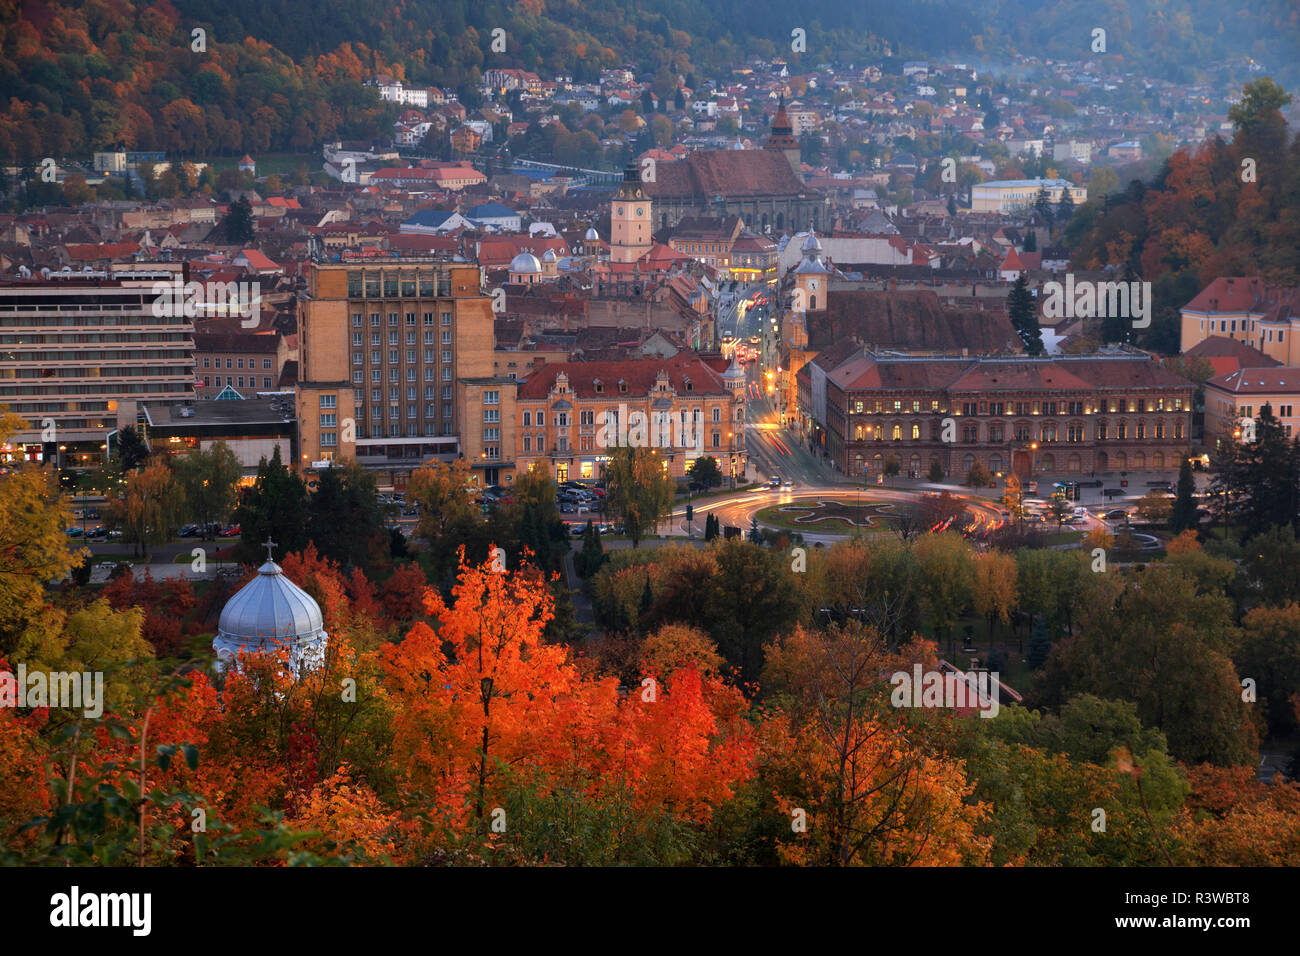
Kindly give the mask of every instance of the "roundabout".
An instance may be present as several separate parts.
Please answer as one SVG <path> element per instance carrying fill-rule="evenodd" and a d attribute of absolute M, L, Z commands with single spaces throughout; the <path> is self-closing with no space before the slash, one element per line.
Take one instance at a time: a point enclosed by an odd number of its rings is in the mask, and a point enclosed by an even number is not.
<path fill-rule="evenodd" d="M 820 499 L 815 501 L 785 503 L 759 509 L 755 516 L 761 526 L 801 531 L 844 534 L 862 530 L 883 530 L 888 522 L 899 520 L 907 506 L 901 503 L 881 501 L 870 501 L 860 504 L 831 499 Z"/>

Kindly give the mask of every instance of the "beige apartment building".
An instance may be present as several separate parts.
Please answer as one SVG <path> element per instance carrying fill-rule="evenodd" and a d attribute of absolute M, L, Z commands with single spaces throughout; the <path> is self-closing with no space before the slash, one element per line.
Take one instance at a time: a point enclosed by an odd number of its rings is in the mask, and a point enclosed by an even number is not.
<path fill-rule="evenodd" d="M 1300 287 L 1268 286 L 1261 277 L 1218 277 L 1181 310 L 1181 349 L 1184 353 L 1212 336 L 1230 338 L 1249 345 L 1285 366 L 1300 366 Z"/>
<path fill-rule="evenodd" d="M 1258 417 L 1264 405 L 1270 405 L 1273 415 L 1282 425 L 1288 438 L 1300 433 L 1300 415 L 1300 367 L 1243 368 L 1208 380 L 1204 387 L 1205 400 L 1204 421 L 1205 444 L 1208 450 L 1215 450 L 1232 438 L 1249 438 L 1249 428 Z"/>
<path fill-rule="evenodd" d="M 412 470 L 431 460 L 470 459 L 486 485 L 510 477 L 514 446 L 504 443 L 502 430 L 513 417 L 513 385 L 503 378 L 495 388 L 492 299 L 482 291 L 479 266 L 421 258 L 313 264 L 300 317 L 298 403 L 300 468 L 326 467 L 329 461 L 351 457 L 376 472 L 381 487 L 403 489 Z"/>
<path fill-rule="evenodd" d="M 155 283 L 171 280 L 171 271 L 117 271 L 111 279 L 96 275 L 51 273 L 49 277 L 12 280 L 0 283 L 0 405 L 24 418 L 30 427 L 16 434 L 0 452 L 6 458 L 41 462 L 46 451 L 57 452 L 64 463 L 93 464 L 109 450 L 120 423 L 134 424 L 132 414 L 137 403 L 194 399 L 193 320 L 181 315 L 158 314 Z"/>

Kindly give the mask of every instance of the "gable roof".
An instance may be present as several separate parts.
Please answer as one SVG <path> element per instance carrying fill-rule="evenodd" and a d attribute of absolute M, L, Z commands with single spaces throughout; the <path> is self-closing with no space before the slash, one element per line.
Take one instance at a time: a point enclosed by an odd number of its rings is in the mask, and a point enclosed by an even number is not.
<path fill-rule="evenodd" d="M 818 195 L 797 177 L 782 153 L 770 150 L 696 150 L 681 161 L 657 164 L 655 181 L 641 184 L 644 191 L 653 199 L 712 199 L 716 196 Z"/>

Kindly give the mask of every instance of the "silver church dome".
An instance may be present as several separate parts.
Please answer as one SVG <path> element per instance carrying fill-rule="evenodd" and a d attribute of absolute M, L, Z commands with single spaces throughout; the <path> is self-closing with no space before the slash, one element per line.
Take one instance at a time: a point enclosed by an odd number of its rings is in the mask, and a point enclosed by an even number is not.
<path fill-rule="evenodd" d="M 285 576 L 279 566 L 269 559 L 258 569 L 258 575 L 230 598 L 220 616 L 217 634 L 213 641 L 219 668 L 234 667 L 241 652 L 257 653 L 274 652 L 288 647 L 290 667 L 296 675 L 323 662 L 327 637 L 320 608 L 314 599 Z"/>

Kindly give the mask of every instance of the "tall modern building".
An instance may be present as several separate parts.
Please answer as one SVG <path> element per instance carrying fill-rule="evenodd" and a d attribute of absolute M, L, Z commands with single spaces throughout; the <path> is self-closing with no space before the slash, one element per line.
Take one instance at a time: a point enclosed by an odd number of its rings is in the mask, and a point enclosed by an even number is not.
<path fill-rule="evenodd" d="M 143 271 L 105 273 L 52 273 L 47 277 L 0 281 L 0 405 L 23 417 L 30 426 L 12 437 L 0 455 L 38 462 L 56 448 L 63 464 L 94 464 L 109 449 L 121 419 L 130 424 L 131 412 L 138 403 L 194 399 L 194 321 L 174 309 L 158 308 L 157 284 L 175 279 L 173 271 Z"/>
<path fill-rule="evenodd" d="M 469 459 L 489 485 L 513 470 L 513 442 L 504 442 L 502 432 L 513 419 L 514 382 L 494 377 L 492 297 L 483 291 L 478 265 L 415 258 L 314 264 L 300 317 L 298 394 L 299 466 L 304 471 L 347 457 L 376 472 L 380 486 L 403 489 L 411 471 L 431 460 Z"/>

